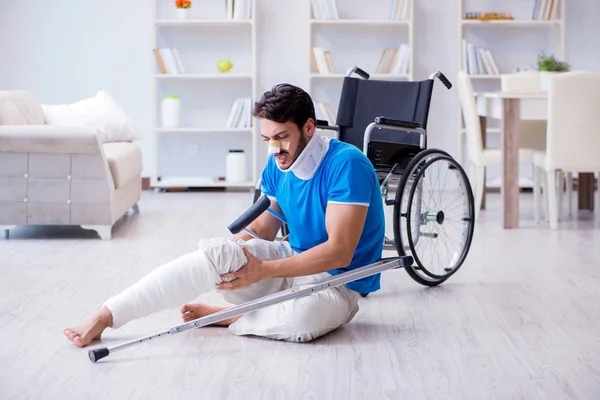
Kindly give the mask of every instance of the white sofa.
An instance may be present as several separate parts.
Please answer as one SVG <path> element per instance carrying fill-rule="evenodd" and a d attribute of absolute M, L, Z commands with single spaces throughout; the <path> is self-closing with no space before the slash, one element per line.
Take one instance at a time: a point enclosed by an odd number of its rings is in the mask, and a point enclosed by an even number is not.
<path fill-rule="evenodd" d="M 110 239 L 114 223 L 130 210 L 139 211 L 137 204 L 141 195 L 142 156 L 140 147 L 132 142 L 102 142 L 95 128 L 80 126 L 63 126 L 49 125 L 41 105 L 33 93 L 26 91 L 0 91 L 0 228 L 8 239 L 10 229 L 18 226 L 29 225 L 76 225 L 96 231 L 102 239 Z"/>

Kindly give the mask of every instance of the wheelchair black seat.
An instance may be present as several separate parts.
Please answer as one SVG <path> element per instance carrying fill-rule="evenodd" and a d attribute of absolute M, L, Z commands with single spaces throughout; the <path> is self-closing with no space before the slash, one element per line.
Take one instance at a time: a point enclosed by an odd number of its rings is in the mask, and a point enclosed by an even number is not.
<path fill-rule="evenodd" d="M 364 146 L 364 135 L 370 124 L 376 124 L 378 129 L 373 130 L 365 150 L 379 176 L 387 174 L 396 163 L 400 168 L 395 169 L 396 173 L 401 173 L 416 154 L 426 147 L 422 142 L 423 133 L 427 128 L 427 124 L 434 80 L 416 81 L 370 80 L 346 76 L 343 83 L 336 123 L 339 129 L 338 138 L 343 141 L 354 145 L 362 150 Z"/>

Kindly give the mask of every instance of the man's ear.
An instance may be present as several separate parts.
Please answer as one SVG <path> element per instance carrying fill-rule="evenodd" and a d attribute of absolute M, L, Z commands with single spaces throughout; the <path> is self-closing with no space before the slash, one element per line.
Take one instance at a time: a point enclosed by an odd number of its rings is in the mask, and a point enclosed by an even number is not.
<path fill-rule="evenodd" d="M 316 128 L 316 126 L 315 121 L 311 118 L 309 118 L 306 122 L 304 126 L 304 134 L 309 138 L 311 138 L 315 132 Z"/>

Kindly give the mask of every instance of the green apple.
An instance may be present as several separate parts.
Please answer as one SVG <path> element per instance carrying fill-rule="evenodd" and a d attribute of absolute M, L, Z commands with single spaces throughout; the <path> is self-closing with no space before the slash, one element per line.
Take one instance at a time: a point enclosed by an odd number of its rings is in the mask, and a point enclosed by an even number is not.
<path fill-rule="evenodd" d="M 224 73 L 230 71 L 233 66 L 233 64 L 227 59 L 221 59 L 223 60 L 219 60 L 217 66 L 218 70 Z"/>

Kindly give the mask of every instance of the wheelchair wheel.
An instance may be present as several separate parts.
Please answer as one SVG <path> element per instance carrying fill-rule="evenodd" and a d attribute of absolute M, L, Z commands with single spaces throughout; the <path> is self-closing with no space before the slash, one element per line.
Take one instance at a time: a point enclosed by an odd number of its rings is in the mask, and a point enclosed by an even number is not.
<path fill-rule="evenodd" d="M 407 241 L 406 219 L 407 211 L 408 199 L 410 191 L 418 171 L 429 159 L 439 155 L 450 156 L 447 152 L 437 149 L 427 149 L 418 153 L 408 164 L 402 175 L 395 194 L 393 214 L 393 219 L 394 241 L 397 252 L 400 257 L 407 255 L 411 251 Z"/>
<path fill-rule="evenodd" d="M 407 272 L 416 282 L 428 286 L 435 286 L 445 281 L 459 269 L 467 255 L 472 239 L 474 228 L 474 198 L 468 178 L 461 166 L 446 152 L 436 149 L 429 149 L 420 153 L 411 160 L 404 173 L 397 191 L 394 209 L 394 231 L 396 248 L 400 257 L 410 253 L 416 264 L 405 268 Z"/>

